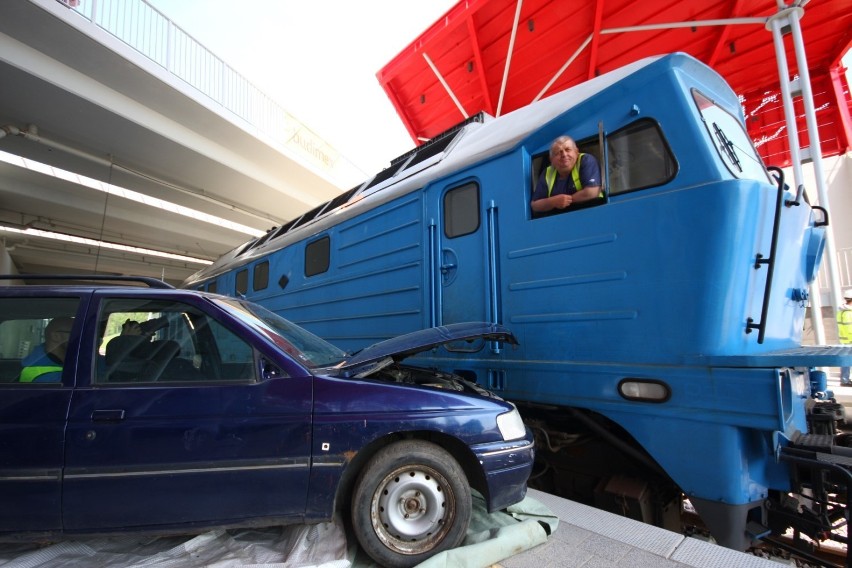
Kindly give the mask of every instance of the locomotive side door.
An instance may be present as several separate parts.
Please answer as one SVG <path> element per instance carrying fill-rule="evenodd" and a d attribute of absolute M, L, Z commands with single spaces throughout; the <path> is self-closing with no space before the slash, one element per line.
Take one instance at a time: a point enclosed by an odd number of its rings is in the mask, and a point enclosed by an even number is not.
<path fill-rule="evenodd" d="M 435 325 L 472 321 L 488 321 L 488 303 L 486 277 L 488 259 L 485 244 L 485 221 L 482 210 L 482 200 L 480 186 L 476 181 L 468 181 L 447 186 L 440 194 L 440 202 L 433 211 L 439 212 L 437 226 L 433 225 L 435 234 L 433 260 L 437 265 L 434 270 L 435 280 L 433 298 Z M 481 348 L 481 341 L 470 344 L 454 344 L 447 348 L 451 350 L 469 351 Z"/>

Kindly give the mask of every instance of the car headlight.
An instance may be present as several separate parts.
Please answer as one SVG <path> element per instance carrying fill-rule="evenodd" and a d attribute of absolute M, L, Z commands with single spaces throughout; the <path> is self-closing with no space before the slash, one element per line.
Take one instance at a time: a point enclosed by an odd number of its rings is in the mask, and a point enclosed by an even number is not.
<path fill-rule="evenodd" d="M 522 419 L 517 409 L 515 409 L 497 416 L 497 425 L 504 440 L 507 441 L 522 438 L 526 435 L 526 429 Z"/>

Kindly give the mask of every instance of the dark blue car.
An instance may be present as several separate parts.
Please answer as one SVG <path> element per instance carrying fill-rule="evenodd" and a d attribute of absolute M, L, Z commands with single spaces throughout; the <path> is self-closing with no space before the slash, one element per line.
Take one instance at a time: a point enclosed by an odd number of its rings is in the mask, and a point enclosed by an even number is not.
<path fill-rule="evenodd" d="M 364 550 L 382 566 L 409 566 L 461 542 L 470 519 L 471 487 L 483 495 L 491 512 L 523 499 L 533 460 L 533 439 L 514 406 L 458 376 L 400 365 L 402 357 L 451 341 L 484 339 L 514 343 L 514 337 L 502 326 L 483 323 L 459 324 L 405 335 L 350 355 L 251 302 L 186 290 L 103 282 L 15 285 L 13 280 L 0 279 L 0 503 L 0 539 L 41 539 L 69 535 L 139 531 L 159 533 L 188 532 L 209 528 L 329 521 L 337 510 L 345 515 Z"/>

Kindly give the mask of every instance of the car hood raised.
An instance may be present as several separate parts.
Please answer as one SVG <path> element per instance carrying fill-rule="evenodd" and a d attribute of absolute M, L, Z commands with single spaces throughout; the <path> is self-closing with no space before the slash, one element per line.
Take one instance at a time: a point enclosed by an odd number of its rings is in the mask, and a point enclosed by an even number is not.
<path fill-rule="evenodd" d="M 499 341 L 515 345 L 519 343 L 509 330 L 502 325 L 484 322 L 465 322 L 430 328 L 395 337 L 372 345 L 355 353 L 334 368 L 338 370 L 347 371 L 364 365 L 385 359 L 390 358 L 397 362 L 412 355 L 455 341 L 473 341 L 480 338 L 492 341 Z"/>

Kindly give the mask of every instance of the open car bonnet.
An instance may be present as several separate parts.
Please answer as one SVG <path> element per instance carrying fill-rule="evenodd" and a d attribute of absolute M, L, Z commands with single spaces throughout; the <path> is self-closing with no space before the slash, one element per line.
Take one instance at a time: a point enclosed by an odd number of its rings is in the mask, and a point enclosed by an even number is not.
<path fill-rule="evenodd" d="M 415 354 L 452 342 L 461 341 L 473 341 L 481 338 L 490 341 L 499 341 L 515 345 L 519 343 L 509 330 L 501 325 L 484 322 L 464 322 L 426 329 L 399 336 L 374 344 L 355 353 L 334 367 L 335 370 L 346 371 L 351 371 L 356 368 L 390 358 L 397 362 Z"/>

